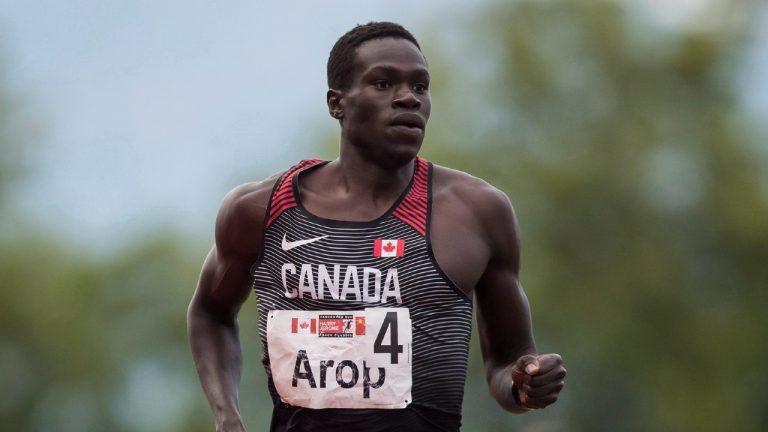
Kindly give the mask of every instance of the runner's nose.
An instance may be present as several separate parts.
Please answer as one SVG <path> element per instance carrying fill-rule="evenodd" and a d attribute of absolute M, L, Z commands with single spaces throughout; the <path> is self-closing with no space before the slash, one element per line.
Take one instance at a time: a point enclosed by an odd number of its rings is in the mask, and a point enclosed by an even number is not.
<path fill-rule="evenodd" d="M 414 108 L 419 108 L 421 105 L 421 101 L 417 98 L 412 89 L 408 88 L 399 91 L 395 94 L 395 98 L 393 101 L 393 107 Z"/>

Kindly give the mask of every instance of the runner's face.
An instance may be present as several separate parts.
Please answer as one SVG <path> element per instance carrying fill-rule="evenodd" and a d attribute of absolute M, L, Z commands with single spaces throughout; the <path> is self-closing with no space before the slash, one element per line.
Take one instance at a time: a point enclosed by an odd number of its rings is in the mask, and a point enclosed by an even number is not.
<path fill-rule="evenodd" d="M 351 87 L 344 92 L 340 102 L 343 110 L 342 125 L 342 136 L 351 144 L 381 162 L 391 161 L 397 164 L 406 163 L 415 157 L 422 143 L 431 109 L 431 100 L 429 92 L 429 75 L 425 58 L 416 46 L 409 41 L 398 38 L 386 38 L 368 41 L 358 46 Z"/>

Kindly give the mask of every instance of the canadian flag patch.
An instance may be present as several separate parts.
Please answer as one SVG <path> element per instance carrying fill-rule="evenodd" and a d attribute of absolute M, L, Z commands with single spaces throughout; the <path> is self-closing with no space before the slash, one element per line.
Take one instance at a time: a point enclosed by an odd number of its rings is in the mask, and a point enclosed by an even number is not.
<path fill-rule="evenodd" d="M 291 332 L 301 334 L 316 334 L 317 330 L 316 319 L 301 319 L 293 317 L 291 323 Z"/>
<path fill-rule="evenodd" d="M 374 256 L 379 257 L 400 257 L 404 255 L 404 239 L 383 239 L 376 239 L 374 242 Z"/>

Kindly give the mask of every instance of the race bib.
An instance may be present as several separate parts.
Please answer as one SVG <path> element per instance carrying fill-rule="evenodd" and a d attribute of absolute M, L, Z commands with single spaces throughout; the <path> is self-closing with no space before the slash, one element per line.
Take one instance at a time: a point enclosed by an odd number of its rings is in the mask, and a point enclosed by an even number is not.
<path fill-rule="evenodd" d="M 282 401 L 291 405 L 309 408 L 366 408 L 393 409 L 406 407 L 411 401 L 412 374 L 411 355 L 412 333 L 410 316 L 408 308 L 368 308 L 362 311 L 304 311 L 276 310 L 268 312 L 267 327 L 267 342 L 273 381 Z"/>

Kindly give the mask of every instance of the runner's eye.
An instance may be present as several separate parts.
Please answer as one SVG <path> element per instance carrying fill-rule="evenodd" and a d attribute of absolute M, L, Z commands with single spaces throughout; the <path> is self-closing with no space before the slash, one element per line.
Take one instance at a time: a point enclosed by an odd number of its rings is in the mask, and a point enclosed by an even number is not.
<path fill-rule="evenodd" d="M 428 87 L 426 84 L 422 83 L 418 83 L 413 86 L 413 87 L 416 92 L 421 93 L 428 91 Z"/>
<path fill-rule="evenodd" d="M 387 89 L 391 87 L 391 83 L 388 81 L 384 80 L 380 80 L 375 82 L 374 83 L 374 87 L 381 90 Z"/>

